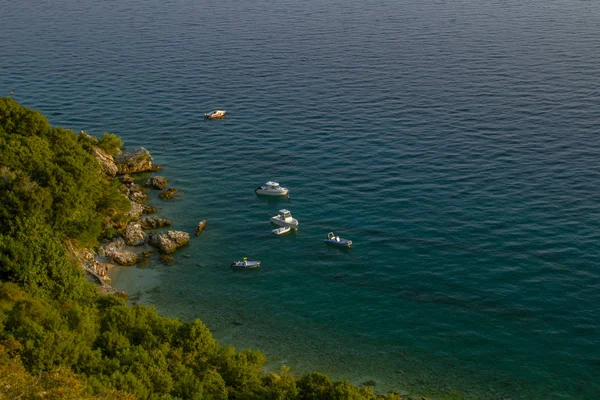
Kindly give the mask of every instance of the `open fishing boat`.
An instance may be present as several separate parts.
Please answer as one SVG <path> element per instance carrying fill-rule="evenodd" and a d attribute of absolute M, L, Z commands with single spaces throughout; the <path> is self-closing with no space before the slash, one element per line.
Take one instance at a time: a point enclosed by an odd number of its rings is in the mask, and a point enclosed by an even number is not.
<path fill-rule="evenodd" d="M 204 118 L 207 119 L 221 119 L 225 117 L 226 111 L 227 110 L 214 110 L 212 111 L 204 114 Z"/>
<path fill-rule="evenodd" d="M 323 241 L 327 244 L 334 245 L 334 246 L 350 248 L 352 245 L 352 241 L 347 239 L 340 238 L 339 236 L 335 236 L 333 232 L 329 232 L 326 239 Z"/>
<path fill-rule="evenodd" d="M 240 269 L 247 269 L 256 268 L 260 267 L 261 262 L 256 260 L 251 260 L 244 257 L 243 260 L 239 261 L 234 261 L 230 266 L 231 268 Z"/>

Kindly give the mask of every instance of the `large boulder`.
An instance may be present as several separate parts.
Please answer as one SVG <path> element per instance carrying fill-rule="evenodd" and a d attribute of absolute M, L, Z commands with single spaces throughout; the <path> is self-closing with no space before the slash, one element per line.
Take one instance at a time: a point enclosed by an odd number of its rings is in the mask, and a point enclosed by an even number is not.
<path fill-rule="evenodd" d="M 182 247 L 188 243 L 190 239 L 190 235 L 186 232 L 178 231 L 168 231 L 155 234 L 149 234 L 149 243 L 155 247 L 159 248 L 162 253 L 172 253 L 178 248 Z"/>
<path fill-rule="evenodd" d="M 140 147 L 127 152 L 116 155 L 114 159 L 117 169 L 117 174 L 124 174 L 151 171 L 157 169 L 152 166 L 153 159 L 149 152 L 144 148 Z"/>
<path fill-rule="evenodd" d="M 132 251 L 126 250 L 121 249 L 113 253 L 111 258 L 115 262 L 121 265 L 126 266 L 133 265 L 138 262 L 138 255 Z"/>
<path fill-rule="evenodd" d="M 161 176 L 152 176 L 147 182 L 147 186 L 151 186 L 155 189 L 159 190 L 163 190 L 167 186 L 168 182 L 169 181 L 165 178 Z"/>
<path fill-rule="evenodd" d="M 113 177 L 117 174 L 118 170 L 117 166 L 114 161 L 113 157 L 102 149 L 94 146 L 90 148 L 92 154 L 100 164 L 103 172 L 107 175 Z"/>
<path fill-rule="evenodd" d="M 154 229 L 163 227 L 168 226 L 169 226 L 173 223 L 169 220 L 158 216 L 147 216 L 140 219 L 142 229 Z"/>
<path fill-rule="evenodd" d="M 124 235 L 124 240 L 127 245 L 134 246 L 140 245 L 145 243 L 146 239 L 146 234 L 142 229 L 141 222 L 130 222 L 125 230 Z"/>
<path fill-rule="evenodd" d="M 120 250 L 124 247 L 125 243 L 123 239 L 124 238 L 118 238 L 114 240 L 113 240 L 101 247 L 100 248 L 98 252 L 98 255 L 102 256 L 111 257 L 115 254 L 114 253 Z"/>

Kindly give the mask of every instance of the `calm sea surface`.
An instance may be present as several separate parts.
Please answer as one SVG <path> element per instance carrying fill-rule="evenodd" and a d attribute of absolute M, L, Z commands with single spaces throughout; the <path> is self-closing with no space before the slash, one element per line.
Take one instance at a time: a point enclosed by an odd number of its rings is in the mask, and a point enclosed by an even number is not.
<path fill-rule="evenodd" d="M 101 135 L 106 130 L 122 136 L 128 147 L 144 145 L 165 168 L 163 174 L 183 195 L 171 204 L 152 200 L 177 228 L 191 232 L 199 220 L 208 219 L 208 229 L 177 254 L 175 265 L 115 270 L 116 285 L 169 316 L 203 319 L 221 343 L 267 352 L 272 369 L 284 364 L 301 373 L 315 369 L 358 383 L 374 378 L 380 390 L 499 399 L 599 399 L 600 391 L 600 2 L 579 0 L 342 0 L 308 1 L 113 0 L 86 2 L 71 0 L 0 0 L 0 96 L 13 91 L 15 99 L 46 114 L 52 124 Z M 299 232 L 283 237 L 271 237 L 269 217 L 285 206 L 300 222 Z M 254 187 L 272 179 L 291 189 L 291 199 L 276 201 L 255 197 Z M 245 255 L 263 260 L 261 270 L 232 272 L 228 263 Z M 324 245 L 323 240 L 329 230 L 353 240 L 356 247 L 346 251 Z M 229 110 L 225 121 L 204 121 L 201 114 L 215 107 Z"/>

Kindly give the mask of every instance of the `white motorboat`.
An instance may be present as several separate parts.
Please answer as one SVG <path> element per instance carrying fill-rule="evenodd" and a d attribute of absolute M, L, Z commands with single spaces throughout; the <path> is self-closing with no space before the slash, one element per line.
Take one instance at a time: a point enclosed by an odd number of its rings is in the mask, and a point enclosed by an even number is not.
<path fill-rule="evenodd" d="M 256 260 L 251 260 L 244 257 L 243 260 L 239 261 L 235 261 L 229 266 L 232 268 L 238 268 L 245 269 L 256 268 L 260 267 L 261 262 Z"/>
<path fill-rule="evenodd" d="M 283 196 L 288 195 L 289 190 L 286 188 L 280 186 L 278 182 L 270 181 L 266 183 L 266 184 L 255 189 L 256 194 L 262 195 L 277 196 Z"/>
<path fill-rule="evenodd" d="M 291 230 L 292 229 L 288 226 L 282 226 L 284 227 L 277 228 L 272 230 L 272 233 L 277 236 L 286 234 L 290 232 Z"/>
<path fill-rule="evenodd" d="M 279 214 L 270 218 L 270 221 L 275 224 L 281 226 L 286 227 L 286 226 L 294 229 L 298 228 L 299 224 L 297 220 L 292 217 L 291 212 L 286 209 L 281 209 L 283 210 L 279 210 Z"/>

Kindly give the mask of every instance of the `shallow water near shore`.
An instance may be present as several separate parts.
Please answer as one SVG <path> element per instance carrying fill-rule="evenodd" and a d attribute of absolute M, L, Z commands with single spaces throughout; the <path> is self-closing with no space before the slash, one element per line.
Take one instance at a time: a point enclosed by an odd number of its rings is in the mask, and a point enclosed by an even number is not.
<path fill-rule="evenodd" d="M 600 143 L 598 139 L 600 67 L 600 3 L 585 1 L 390 1 L 270 2 L 194 1 L 81 3 L 69 0 L 35 2 L 36 7 L 0 0 L 0 95 L 14 90 L 16 100 L 45 114 L 52 124 L 99 135 L 106 130 L 122 136 L 127 147 L 145 145 L 181 196 L 165 203 L 152 191 L 150 202 L 179 229 L 192 233 L 199 220 L 209 221 L 204 232 L 175 254 L 176 262 L 168 267 L 157 262 L 145 268 L 121 268 L 111 272 L 115 287 L 171 316 L 202 319 L 222 344 L 264 350 L 273 369 L 285 364 L 299 373 L 316 370 L 357 383 L 375 379 L 377 389 L 450 396 L 460 391 L 465 398 L 504 399 L 600 399 L 600 279 Z M 271 236 L 270 216 L 287 207 L 300 222 L 299 232 L 280 237 Z M 276 180 L 290 189 L 290 200 L 257 198 L 254 189 L 268 180 Z M 230 271 L 230 262 L 245 256 L 262 260 L 259 271 Z M 350 251 L 327 246 L 322 242 L 329 230 L 355 242 Z M 202 114 L 216 107 L 229 110 L 225 121 L 203 121 Z"/>

